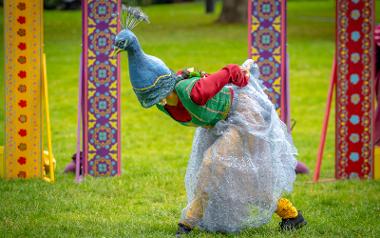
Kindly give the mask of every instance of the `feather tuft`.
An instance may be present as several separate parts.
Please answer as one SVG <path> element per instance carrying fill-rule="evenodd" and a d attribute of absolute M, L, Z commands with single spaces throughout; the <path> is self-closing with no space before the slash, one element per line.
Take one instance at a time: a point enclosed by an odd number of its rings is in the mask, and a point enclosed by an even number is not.
<path fill-rule="evenodd" d="M 147 23 L 150 23 L 149 18 L 139 7 L 128 7 L 124 5 L 122 5 L 122 25 L 124 29 L 128 29 L 130 30 L 134 29 L 137 25 L 143 21 Z"/>

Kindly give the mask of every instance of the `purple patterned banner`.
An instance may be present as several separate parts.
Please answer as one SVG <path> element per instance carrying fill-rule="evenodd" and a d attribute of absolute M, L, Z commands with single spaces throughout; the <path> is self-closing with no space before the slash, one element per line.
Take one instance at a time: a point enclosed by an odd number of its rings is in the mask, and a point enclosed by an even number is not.
<path fill-rule="evenodd" d="M 84 116 L 84 136 L 83 140 L 84 154 L 84 172 L 89 175 L 96 176 L 109 176 L 120 175 L 120 109 L 120 83 L 119 58 L 112 58 L 113 45 L 114 39 L 120 28 L 118 13 L 120 9 L 121 0 L 90 0 L 88 1 L 82 1 L 83 5 L 83 68 L 84 92 L 83 96 Z"/>
<path fill-rule="evenodd" d="M 256 61 L 260 69 L 261 76 L 260 78 L 267 89 L 266 92 L 273 103 L 281 118 L 287 124 L 289 120 L 288 103 L 287 67 L 286 50 L 286 1 L 282 0 L 253 0 L 249 2 L 248 10 L 249 9 L 248 19 L 249 25 L 249 57 Z"/>

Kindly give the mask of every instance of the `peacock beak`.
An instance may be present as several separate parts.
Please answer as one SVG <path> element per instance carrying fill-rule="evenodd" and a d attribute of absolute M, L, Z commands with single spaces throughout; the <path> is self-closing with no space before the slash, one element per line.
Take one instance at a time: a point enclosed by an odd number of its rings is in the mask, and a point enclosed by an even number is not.
<path fill-rule="evenodd" d="M 117 47 L 114 47 L 114 51 L 112 52 L 111 57 L 115 57 L 123 50 Z"/>

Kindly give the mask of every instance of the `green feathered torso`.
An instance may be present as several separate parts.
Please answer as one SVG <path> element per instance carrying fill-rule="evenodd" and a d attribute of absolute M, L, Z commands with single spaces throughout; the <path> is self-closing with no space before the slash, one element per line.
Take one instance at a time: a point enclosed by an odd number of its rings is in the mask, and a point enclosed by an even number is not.
<path fill-rule="evenodd" d="M 214 97 L 208 100 L 206 104 L 202 106 L 194 103 L 191 99 L 190 95 L 192 89 L 194 85 L 201 77 L 194 77 L 180 81 L 175 85 L 175 90 L 179 99 L 182 103 L 191 116 L 191 121 L 187 122 L 179 122 L 183 125 L 188 126 L 192 126 L 213 127 L 217 122 L 226 118 L 230 110 L 232 99 L 231 100 L 232 94 L 229 88 L 225 87 L 220 90 Z M 169 114 L 162 105 L 157 105 L 158 109 L 168 114 Z"/>

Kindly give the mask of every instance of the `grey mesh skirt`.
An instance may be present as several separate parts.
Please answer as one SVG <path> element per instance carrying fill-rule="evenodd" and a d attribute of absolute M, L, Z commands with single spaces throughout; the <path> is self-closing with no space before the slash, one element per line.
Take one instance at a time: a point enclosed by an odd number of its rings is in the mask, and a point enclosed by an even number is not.
<path fill-rule="evenodd" d="M 182 219 L 209 231 L 236 232 L 248 227 L 256 227 L 268 223 L 277 207 L 277 202 L 284 192 L 291 192 L 295 176 L 296 157 L 297 152 L 285 125 L 279 118 L 272 104 L 263 90 L 258 78 L 258 67 L 252 60 L 248 60 L 242 65 L 250 68 L 251 75 L 249 84 L 243 88 L 234 87 L 234 99 L 231 111 L 226 120 L 218 122 L 215 127 L 210 129 L 198 128 L 195 133 L 191 155 L 186 173 L 185 181 L 188 203 L 187 207 L 183 211 Z M 198 216 L 188 217 L 192 213 L 198 213 Z M 202 201 L 197 203 L 196 200 Z"/>

